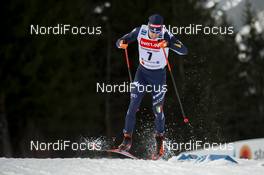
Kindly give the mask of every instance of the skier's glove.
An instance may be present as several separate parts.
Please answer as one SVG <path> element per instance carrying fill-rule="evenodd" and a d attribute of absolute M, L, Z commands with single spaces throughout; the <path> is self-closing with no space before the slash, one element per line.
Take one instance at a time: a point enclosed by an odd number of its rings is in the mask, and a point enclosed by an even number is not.
<path fill-rule="evenodd" d="M 164 48 L 168 46 L 168 42 L 166 40 L 162 40 L 157 44 L 162 48 Z"/>
<path fill-rule="evenodd" d="M 127 42 L 126 44 L 124 40 L 121 40 L 119 44 L 119 48 L 124 49 L 126 49 L 128 46 Z"/>

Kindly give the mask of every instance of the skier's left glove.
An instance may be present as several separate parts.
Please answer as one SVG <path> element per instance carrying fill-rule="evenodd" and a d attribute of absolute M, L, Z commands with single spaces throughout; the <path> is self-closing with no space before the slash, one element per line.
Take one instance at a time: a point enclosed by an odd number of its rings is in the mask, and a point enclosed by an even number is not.
<path fill-rule="evenodd" d="M 162 40 L 160 41 L 159 41 L 158 45 L 162 48 L 168 47 L 168 42 L 166 40 Z"/>

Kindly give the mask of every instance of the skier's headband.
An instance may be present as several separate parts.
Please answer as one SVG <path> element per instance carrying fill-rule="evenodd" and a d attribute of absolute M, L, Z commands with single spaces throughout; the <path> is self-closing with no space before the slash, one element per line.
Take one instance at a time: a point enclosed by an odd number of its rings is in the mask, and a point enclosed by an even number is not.
<path fill-rule="evenodd" d="M 149 28 L 149 29 L 152 33 L 159 34 L 162 32 L 163 25 L 152 24 L 148 24 Z"/>

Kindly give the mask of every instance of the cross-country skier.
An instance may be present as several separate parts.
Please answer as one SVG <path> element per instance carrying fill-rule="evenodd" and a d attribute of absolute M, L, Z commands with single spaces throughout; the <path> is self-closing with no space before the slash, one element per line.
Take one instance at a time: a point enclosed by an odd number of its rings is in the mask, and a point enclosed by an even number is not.
<path fill-rule="evenodd" d="M 136 28 L 129 33 L 118 39 L 116 43 L 117 47 L 122 49 L 126 49 L 129 44 L 135 41 L 138 41 L 139 60 L 139 65 L 137 69 L 133 83 L 134 87 L 131 91 L 130 104 L 126 116 L 125 122 L 125 126 L 123 130 L 124 136 L 123 142 L 119 146 L 120 150 L 128 151 L 132 144 L 132 135 L 135 124 L 135 120 L 136 113 L 140 105 L 142 99 L 146 91 L 142 92 L 142 89 L 136 88 L 140 85 L 146 87 L 146 89 L 150 87 L 152 88 L 152 94 L 153 112 L 155 116 L 155 124 L 156 154 L 158 156 L 162 156 L 164 153 L 163 147 L 165 118 L 163 111 L 163 105 L 165 97 L 166 87 L 166 70 L 165 68 L 167 64 L 165 55 L 162 50 L 164 48 L 167 55 L 169 54 L 169 49 L 174 50 L 178 55 L 183 55 L 187 54 L 187 50 L 185 46 L 168 31 L 163 24 L 163 17 L 158 14 L 155 14 L 149 17 L 148 25 L 142 25 Z"/>

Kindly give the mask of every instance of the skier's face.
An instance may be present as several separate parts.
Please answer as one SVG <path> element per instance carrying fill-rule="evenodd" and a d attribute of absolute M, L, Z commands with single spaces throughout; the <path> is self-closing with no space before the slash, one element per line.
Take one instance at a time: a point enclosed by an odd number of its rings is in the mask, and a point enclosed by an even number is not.
<path fill-rule="evenodd" d="M 157 34 L 153 32 L 149 31 L 149 36 L 151 39 L 155 39 L 158 38 L 159 34 Z"/>

